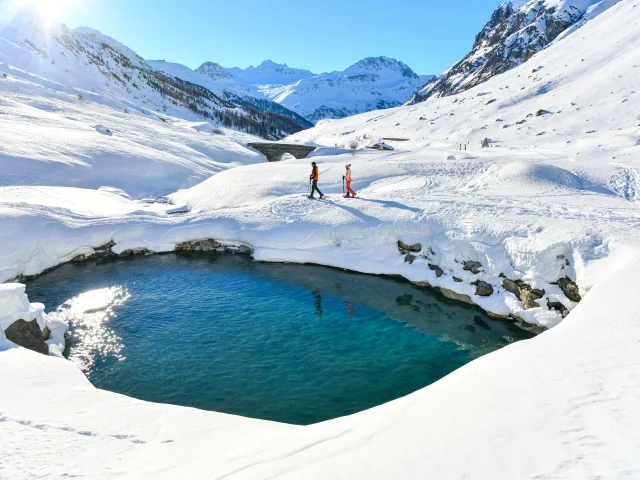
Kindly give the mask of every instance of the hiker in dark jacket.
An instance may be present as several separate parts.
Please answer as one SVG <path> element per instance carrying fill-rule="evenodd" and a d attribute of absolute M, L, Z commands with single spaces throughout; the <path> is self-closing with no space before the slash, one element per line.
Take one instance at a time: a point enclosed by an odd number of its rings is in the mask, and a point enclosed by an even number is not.
<path fill-rule="evenodd" d="M 314 192 L 317 191 L 320 196 L 320 200 L 325 196 L 319 189 L 317 183 L 319 179 L 319 171 L 316 162 L 312 162 L 312 172 L 310 176 L 310 179 L 312 183 L 312 187 L 311 192 L 308 198 L 314 199 Z"/>

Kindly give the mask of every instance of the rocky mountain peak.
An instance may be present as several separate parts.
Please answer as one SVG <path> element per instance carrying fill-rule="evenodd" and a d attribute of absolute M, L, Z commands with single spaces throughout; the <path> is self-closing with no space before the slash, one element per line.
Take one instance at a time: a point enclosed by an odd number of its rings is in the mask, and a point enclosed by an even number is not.
<path fill-rule="evenodd" d="M 205 62 L 195 71 L 210 78 L 213 80 L 217 80 L 232 79 L 232 75 L 227 72 L 224 68 L 217 63 L 213 62 Z"/>
<path fill-rule="evenodd" d="M 446 96 L 459 93 L 484 82 L 495 75 L 505 72 L 525 62 L 536 53 L 551 43 L 561 34 L 571 27 L 585 21 L 587 12 L 593 6 L 602 0 L 512 0 L 503 2 L 493 13 L 490 19 L 476 37 L 471 52 L 461 60 L 444 73 L 429 80 L 415 96 L 412 102 L 417 103 L 434 96 Z"/>
<path fill-rule="evenodd" d="M 356 71 L 375 72 L 379 72 L 385 70 L 399 73 L 401 76 L 412 79 L 419 79 L 419 76 L 407 65 L 402 62 L 395 59 L 383 56 L 377 57 L 367 57 L 357 62 L 345 71 L 351 73 Z"/>

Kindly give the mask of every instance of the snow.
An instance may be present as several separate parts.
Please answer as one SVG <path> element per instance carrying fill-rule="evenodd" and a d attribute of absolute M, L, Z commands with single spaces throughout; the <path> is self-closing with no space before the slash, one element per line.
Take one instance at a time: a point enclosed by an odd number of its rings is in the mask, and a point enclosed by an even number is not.
<path fill-rule="evenodd" d="M 183 110 L 173 106 L 160 114 L 163 102 L 157 92 L 141 86 L 139 93 L 128 93 L 127 87 L 107 76 L 93 64 L 85 65 L 86 58 L 51 39 L 51 35 L 68 36 L 71 32 L 58 25 L 53 32 L 43 32 L 30 14 L 24 14 L 0 30 L 0 73 L 7 73 L 7 78 L 0 76 L 0 116 L 2 120 L 0 135 L 0 185 L 47 185 L 95 188 L 104 187 L 117 188 L 136 198 L 151 194 L 164 194 L 194 185 L 219 171 L 238 165 L 263 161 L 262 156 L 244 147 L 248 142 L 261 140 L 253 136 L 225 129 L 226 135 L 206 135 L 203 121 L 190 120 Z M 87 49 L 95 46 L 94 55 L 102 55 L 101 43 L 106 43 L 126 54 L 132 63 L 145 62 L 126 47 L 92 30 L 80 29 L 77 34 Z M 127 72 L 118 70 L 113 63 L 110 68 L 124 77 Z"/>
<path fill-rule="evenodd" d="M 402 399 L 354 415 L 303 428 L 145 402 L 95 389 L 71 362 L 32 353 L 0 339 L 0 478 L 57 478 L 80 475 L 90 478 L 320 478 L 325 479 L 452 478 L 497 479 L 530 478 L 640 478 L 640 389 L 640 334 L 637 292 L 640 287 L 640 222 L 638 173 L 640 158 L 640 100 L 636 92 L 640 58 L 640 5 L 628 0 L 617 4 L 521 66 L 459 95 L 338 120 L 325 120 L 285 141 L 321 145 L 311 157 L 320 167 L 320 185 L 329 199 L 311 202 L 305 198 L 311 159 L 275 163 L 253 162 L 252 154 L 237 143 L 216 144 L 223 151 L 236 148 L 237 168 L 223 168 L 206 181 L 169 195 L 173 205 L 135 201 L 121 193 L 150 195 L 146 177 L 129 168 L 109 177 L 109 165 L 92 184 L 82 177 L 78 187 L 46 184 L 53 177 L 44 156 L 29 167 L 38 185 L 24 181 L 0 188 L 0 282 L 38 273 L 113 241 L 115 254 L 129 250 L 172 251 L 179 242 L 211 238 L 227 244 L 252 246 L 256 260 L 318 263 L 368 273 L 398 275 L 465 295 L 490 313 L 514 315 L 550 330 L 474 361 L 436 383 Z M 196 124 L 168 117 L 168 124 L 143 117 L 130 127 L 146 143 L 158 138 L 150 124 L 176 136 L 157 150 L 180 149 L 182 140 L 197 138 Z M 0 288 L 0 316 L 3 327 L 19 318 L 48 317 L 26 298 L 23 286 L 11 284 Z M 540 307 L 527 310 L 503 287 L 501 274 L 546 291 Z M 46 135 L 39 133 L 8 148 L 9 154 L 26 162 L 41 149 L 56 150 Z M 26 108 L 43 84 L 15 97 L 14 134 L 32 131 Z M 110 104 L 80 102 L 74 112 L 112 129 L 99 115 L 112 115 Z M 114 138 L 74 124 L 57 147 L 84 145 L 75 138 L 86 130 L 103 142 Z M 583 300 L 577 304 L 568 299 L 555 282 L 566 275 L 578 283 Z M 342 199 L 344 164 L 352 164 L 356 199 Z M 421 255 L 410 263 L 398 252 L 397 241 L 422 243 Z M 409 138 L 406 142 L 389 141 L 394 151 L 376 151 L 363 148 L 374 138 Z M 487 282 L 495 289 L 490 298 L 476 295 L 475 280 Z M 39 114 L 33 128 L 49 129 L 59 118 Z M 564 320 L 546 301 L 560 302 L 572 311 Z M 127 154 L 140 147 L 127 140 L 112 144 Z M 480 273 L 464 270 L 462 261 L 480 261 Z M 226 131 L 207 140 L 218 142 L 234 134 Z M 83 162 L 92 163 L 96 155 L 87 149 Z M 190 211 L 170 215 L 170 210 L 186 206 Z M 491 138 L 491 148 L 480 148 L 483 138 Z M 438 265 L 445 273 L 439 277 L 429 265 Z M 353 154 L 347 148 L 353 140 L 360 146 Z"/>

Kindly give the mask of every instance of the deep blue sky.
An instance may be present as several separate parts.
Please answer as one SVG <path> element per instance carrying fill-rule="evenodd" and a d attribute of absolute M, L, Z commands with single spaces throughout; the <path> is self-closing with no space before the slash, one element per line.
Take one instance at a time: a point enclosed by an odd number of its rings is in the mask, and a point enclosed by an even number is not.
<path fill-rule="evenodd" d="M 72 27 L 90 26 L 122 42 L 147 59 L 162 59 L 184 64 L 194 69 L 208 59 L 226 67 L 256 65 L 266 58 L 317 73 L 342 69 L 364 57 L 384 55 L 402 60 L 420 74 L 440 73 L 468 52 L 475 36 L 486 22 L 501 0 L 328 0 L 75 0 L 75 6 L 60 13 L 60 19 Z"/>

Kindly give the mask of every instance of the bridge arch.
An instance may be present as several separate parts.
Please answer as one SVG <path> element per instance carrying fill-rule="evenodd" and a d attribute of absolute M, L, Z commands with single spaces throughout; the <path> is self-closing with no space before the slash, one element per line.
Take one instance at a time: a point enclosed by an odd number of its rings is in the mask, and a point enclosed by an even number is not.
<path fill-rule="evenodd" d="M 254 143 L 256 142 L 247 144 L 248 147 L 253 148 L 266 156 L 269 162 L 276 162 L 281 160 L 284 154 L 288 153 L 292 155 L 297 159 L 305 158 L 317 148 L 313 146 L 292 144 L 272 143 Z"/>

